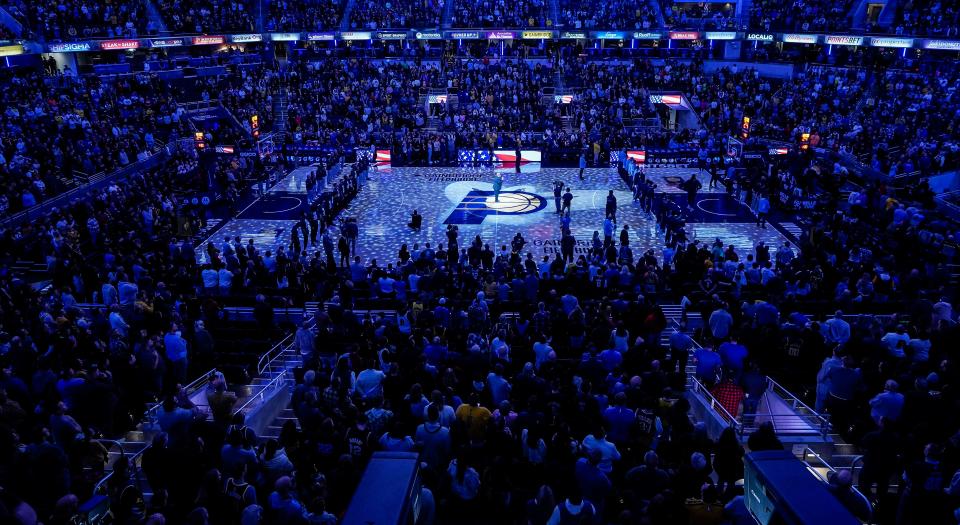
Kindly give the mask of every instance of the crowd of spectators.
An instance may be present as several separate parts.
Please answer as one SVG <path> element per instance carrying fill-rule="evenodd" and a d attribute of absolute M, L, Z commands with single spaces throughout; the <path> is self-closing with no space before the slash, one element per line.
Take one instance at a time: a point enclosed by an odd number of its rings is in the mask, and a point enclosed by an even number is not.
<path fill-rule="evenodd" d="M 546 3 L 542 0 L 521 0 L 517 1 L 499 0 L 484 0 L 477 2 L 458 2 L 453 5 L 452 27 L 481 28 L 524 27 L 539 28 L 548 27 L 552 25 Z"/>
<path fill-rule="evenodd" d="M 732 30 L 738 29 L 740 24 L 736 15 L 736 6 L 732 4 L 706 3 L 702 4 L 688 3 L 678 4 L 671 1 L 660 2 L 666 25 L 672 28 L 681 29 Z"/>
<path fill-rule="evenodd" d="M 659 224 L 657 247 L 638 245 L 627 225 L 598 224 L 594 239 L 575 239 L 566 228 L 557 257 L 533 258 L 521 231 L 508 247 L 461 238 L 453 226 L 432 245 L 399 245 L 396 260 L 370 260 L 356 238 L 357 222 L 339 222 L 338 214 L 362 186 L 364 166 L 345 172 L 272 246 L 234 237 L 196 249 L 194 236 L 207 216 L 183 197 L 207 184 L 194 154 L 179 150 L 156 168 L 110 185 L 31 222 L 0 230 L 0 464 L 3 512 L 34 510 L 44 522 L 66 523 L 103 473 L 107 451 L 95 438 L 130 431 L 150 401 L 161 400 L 160 433 L 142 464 L 154 495 L 137 505 L 136 486 L 121 460 L 107 490 L 122 522 L 337 523 L 373 450 L 422 452 L 424 516 L 447 523 L 607 521 L 627 524 L 742 523 L 742 447 L 732 428 L 715 440 L 690 419 L 682 394 L 689 351 L 698 377 L 732 414 L 751 413 L 769 373 L 829 415 L 835 431 L 865 454 L 858 477 L 841 470 L 829 488 L 858 515 L 854 484 L 896 525 L 945 522 L 960 505 L 957 382 L 960 375 L 949 341 L 957 336 L 951 275 L 960 229 L 935 214 L 926 182 L 901 188 L 864 180 L 852 185 L 847 170 L 804 151 L 789 154 L 767 170 L 750 164 L 730 182 L 748 203 L 817 197 L 796 242 L 738 250 L 721 239 L 690 240 L 678 207 L 662 194 L 643 202 Z M 754 69 L 730 66 L 707 73 L 700 62 L 606 64 L 569 56 L 554 63 L 574 93 L 569 104 L 545 102 L 543 89 L 554 85 L 554 67 L 504 59 L 453 60 L 444 65 L 326 58 L 308 52 L 292 58 L 283 74 L 264 66 L 198 82 L 203 99 L 217 98 L 245 125 L 254 113 L 270 128 L 277 88 L 288 86 L 287 129 L 294 141 L 339 149 L 392 142 L 399 157 L 426 163 L 453 162 L 457 147 L 514 147 L 545 127 L 539 146 L 587 151 L 594 159 L 625 144 L 696 145 L 703 159 L 751 117 L 750 135 L 785 140 L 863 157 L 881 174 L 932 173 L 958 164 L 956 70 L 924 65 L 917 72 L 810 66 L 787 81 L 765 79 Z M 33 69 L 2 73 L 1 209 L 13 212 L 41 201 L 63 173 L 109 171 L 142 158 L 185 130 L 176 92 L 153 74 L 109 78 L 57 76 Z M 185 398 L 180 387 L 216 359 L 211 329 L 224 321 L 216 298 L 281 290 L 296 301 L 329 301 L 329 308 L 296 334 L 306 369 L 290 403 L 296 415 L 276 439 L 261 439 L 230 419 L 232 403 L 217 407 L 211 421 Z M 697 131 L 640 130 L 636 122 L 656 116 L 649 94 L 682 91 L 704 125 Z M 261 164 L 223 158 L 208 168 L 230 209 L 247 197 L 243 181 L 264 176 Z M 680 303 L 703 319 L 691 336 L 678 332 L 661 344 L 666 322 L 660 304 Z M 50 286 L 42 293 L 8 269 L 21 260 L 44 261 Z M 427 114 L 420 98 L 439 86 L 457 94 L 457 106 Z M 359 319 L 350 312 L 359 303 L 381 302 L 398 315 Z M 750 451 L 783 448 L 766 425 L 747 440 Z M 644 194 L 645 174 L 623 167 L 634 191 Z M 230 397 L 220 376 L 211 382 L 210 398 Z M 849 319 L 841 313 L 878 310 L 898 313 Z M 85 315 L 75 305 L 91 300 L 106 307 Z M 903 481 L 896 499 L 887 490 L 895 475 Z M 257 320 L 271 334 L 269 314 Z"/>
<path fill-rule="evenodd" d="M 163 83 L 154 76 L 142 75 L 113 78 L 64 76 L 48 77 L 46 71 L 35 69 L 9 69 L 4 72 L 2 83 L 3 123 L 3 148 L 0 157 L 0 179 L 3 189 L 0 199 L 0 210 L 5 214 L 28 208 L 89 176 L 128 165 L 151 154 L 182 131 L 181 110 Z"/>
<path fill-rule="evenodd" d="M 900 35 L 955 37 L 960 33 L 960 12 L 954 4 L 947 2 L 924 0 L 916 0 L 898 4 L 895 18 L 889 29 L 893 33 Z"/>
<path fill-rule="evenodd" d="M 228 32 L 249 33 L 257 30 L 257 24 L 258 12 L 252 9 L 259 9 L 259 5 L 253 6 L 242 0 L 157 0 L 156 6 L 162 16 L 168 30 L 177 33 L 197 33 L 204 34 Z"/>
<path fill-rule="evenodd" d="M 350 23 L 352 29 L 368 29 L 372 30 L 394 28 L 406 29 L 411 28 L 439 28 L 444 11 L 444 0 L 394 0 L 388 1 L 364 0 L 356 4 L 351 12 L 351 19 Z"/>
<path fill-rule="evenodd" d="M 444 105 L 437 116 L 442 120 L 441 129 L 473 134 L 483 134 L 489 131 L 500 132 L 542 131 L 545 124 L 541 90 L 552 83 L 553 69 L 542 65 L 509 60 L 497 61 L 465 60 L 446 70 L 446 83 L 448 92 L 454 90 L 458 95 L 458 106 L 455 110 Z"/>
<path fill-rule="evenodd" d="M 835 2 L 820 0 L 799 0 L 795 1 L 777 0 L 758 0 L 751 4 L 749 16 L 749 29 L 763 31 L 799 31 L 806 32 L 829 31 L 849 31 L 851 25 L 852 9 L 856 4 L 851 0 L 846 0 Z"/>
<path fill-rule="evenodd" d="M 564 0 L 558 3 L 559 15 L 558 24 L 565 28 L 578 29 L 647 30 L 658 26 L 657 12 L 653 2 L 627 2 L 617 1 L 592 4 L 578 0 Z"/>
<path fill-rule="evenodd" d="M 423 127 L 426 122 L 425 109 L 418 105 L 421 88 L 437 84 L 440 69 L 432 65 L 418 65 L 402 61 L 379 64 L 364 60 L 343 60 L 305 55 L 291 65 L 287 130 L 294 134 L 295 140 L 313 142 L 324 145 L 363 145 L 371 143 L 374 136 L 387 137 L 393 133 Z"/>
<path fill-rule="evenodd" d="M 21 36 L 34 36 L 46 41 L 67 41 L 92 38 L 135 38 L 149 34 L 154 34 L 159 28 L 153 26 L 148 19 L 146 9 L 146 2 L 141 0 L 127 1 L 85 2 L 70 0 L 13 1 L 9 6 L 11 13 L 23 23 L 26 34 Z"/>
<path fill-rule="evenodd" d="M 811 67 L 804 73 L 787 82 L 772 101 L 755 110 L 758 120 L 769 128 L 760 134 L 789 141 L 799 140 L 801 133 L 810 133 L 810 144 L 853 154 L 881 173 L 894 175 L 919 171 L 925 174 L 938 172 L 956 165 L 960 151 L 960 144 L 954 131 L 958 116 L 952 84 L 957 72 L 946 69 L 930 69 L 920 73 L 897 71 L 877 72 L 856 68 Z M 875 82 L 866 82 L 869 76 Z"/>
<path fill-rule="evenodd" d="M 265 13 L 264 28 L 268 31 L 310 31 L 333 30 L 339 29 L 345 3 L 339 0 L 316 0 L 304 1 L 281 0 L 269 2 L 269 13 Z"/>
<path fill-rule="evenodd" d="M 251 117 L 257 115 L 261 132 L 269 131 L 273 127 L 274 111 L 273 99 L 281 87 L 282 80 L 277 71 L 265 64 L 260 64 L 253 68 L 243 68 L 234 73 L 198 80 L 196 88 L 199 92 L 202 101 L 218 100 L 233 115 L 248 134 L 252 133 Z"/>

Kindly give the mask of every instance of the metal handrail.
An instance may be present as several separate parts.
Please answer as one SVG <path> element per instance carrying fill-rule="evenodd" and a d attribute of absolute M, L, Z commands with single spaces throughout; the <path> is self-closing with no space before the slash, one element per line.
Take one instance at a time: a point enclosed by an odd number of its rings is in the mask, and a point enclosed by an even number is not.
<path fill-rule="evenodd" d="M 828 463 L 820 454 L 808 447 L 804 447 L 803 453 L 803 462 L 807 464 L 808 468 L 811 472 L 825 483 L 829 483 L 829 480 L 827 479 L 818 472 L 808 463 L 807 458 L 811 457 L 815 458 L 821 465 L 832 473 L 836 473 L 838 470 Z M 850 486 L 851 490 L 868 502 L 871 501 L 855 486 Z M 852 471 L 854 470 L 852 466 L 848 468 Z"/>
<path fill-rule="evenodd" d="M 204 387 L 208 385 L 212 376 L 217 372 L 217 368 L 212 368 L 190 383 L 183 387 L 188 396 Z M 145 411 L 143 421 L 150 423 L 155 422 L 157 418 L 156 414 L 162 406 L 162 402 L 157 402 Z"/>
<path fill-rule="evenodd" d="M 742 435 L 743 424 L 725 408 L 699 380 L 694 377 L 690 376 L 689 379 L 691 383 L 687 388 L 698 393 L 706 399 L 711 409 L 718 413 L 732 427 L 738 435 Z"/>
<path fill-rule="evenodd" d="M 89 182 L 77 186 L 26 209 L 5 217 L 0 217 L 0 225 L 13 224 L 19 221 L 27 219 L 36 212 L 42 215 L 50 208 L 67 204 L 73 198 L 84 192 L 90 191 L 98 184 L 106 180 L 118 177 L 124 173 L 131 174 L 138 172 L 149 163 L 172 147 L 179 144 L 179 138 L 155 148 L 147 158 L 130 163 L 111 172 L 99 172 L 89 176 Z"/>
<path fill-rule="evenodd" d="M 146 442 L 144 447 L 128 456 L 128 460 L 133 473 L 137 480 L 139 480 L 139 467 L 137 461 L 152 444 Z M 115 471 L 110 469 L 96 484 L 92 492 L 94 494 L 98 494 L 103 485 L 114 475 Z M 96 441 L 102 444 L 107 443 L 117 447 L 121 455 L 127 456 L 120 441 L 111 439 L 97 439 Z"/>
<path fill-rule="evenodd" d="M 789 418 L 794 419 L 798 418 L 807 421 L 812 428 L 819 429 L 822 435 L 826 435 L 831 428 L 829 420 L 804 403 L 800 399 L 769 376 L 766 376 L 768 386 L 766 390 L 777 395 L 786 402 L 794 409 L 796 413 L 783 415 L 769 414 L 741 414 L 738 418 L 731 415 L 715 398 L 709 391 L 695 376 L 695 365 L 690 358 L 687 365 L 687 388 L 694 391 L 698 392 L 706 398 L 711 408 L 718 411 L 725 420 L 732 421 L 731 425 L 740 436 L 747 427 L 743 421 L 752 421 L 759 416 L 772 420 Z M 693 339 L 693 345 L 689 351 L 691 359 L 695 350 L 703 347 Z M 677 326 L 673 326 L 673 332 L 678 333 Z"/>
<path fill-rule="evenodd" d="M 265 399 L 265 393 L 269 390 L 275 391 L 280 388 L 286 383 L 287 377 L 287 370 L 282 370 L 279 374 L 270 381 L 262 386 L 259 391 L 249 397 L 241 406 L 234 409 L 232 413 L 234 416 L 241 413 L 249 406 L 255 402 L 261 401 Z"/>
<path fill-rule="evenodd" d="M 770 377 L 766 376 L 768 383 L 768 391 L 776 394 L 793 408 L 795 412 L 791 417 L 798 417 L 808 421 L 813 428 L 819 428 L 822 434 L 826 435 L 829 431 L 831 427 L 828 419 L 815 410 L 804 403 L 800 399 Z M 775 416 L 771 414 L 770 417 L 775 418 Z"/>
<path fill-rule="evenodd" d="M 272 363 L 275 360 L 290 346 L 285 346 L 288 342 L 297 333 L 294 331 L 289 334 L 265 353 L 261 355 L 258 361 L 257 368 L 258 374 L 262 374 Z M 271 355 L 276 351 L 277 351 L 276 355 Z"/>

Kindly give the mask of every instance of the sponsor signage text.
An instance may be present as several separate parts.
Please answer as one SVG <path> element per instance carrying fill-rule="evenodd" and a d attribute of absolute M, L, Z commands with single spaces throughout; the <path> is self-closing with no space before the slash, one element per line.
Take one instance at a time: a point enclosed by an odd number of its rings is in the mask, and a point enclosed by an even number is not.
<path fill-rule="evenodd" d="M 271 33 L 271 41 L 298 41 L 300 37 L 299 33 Z"/>
<path fill-rule="evenodd" d="M 521 38 L 526 39 L 553 39 L 553 31 L 521 31 Z"/>
<path fill-rule="evenodd" d="M 808 34 L 782 34 L 782 41 L 786 43 L 791 43 L 814 44 L 818 42 L 818 35 Z"/>
<path fill-rule="evenodd" d="M 333 41 L 335 38 L 335 33 L 331 32 L 315 32 L 307 34 L 307 41 Z"/>
<path fill-rule="evenodd" d="M 77 52 L 90 51 L 92 47 L 90 42 L 71 42 L 67 43 L 48 44 L 48 51 L 53 53 L 64 52 Z"/>
<path fill-rule="evenodd" d="M 900 48 L 909 48 L 913 47 L 914 39 L 910 38 L 882 37 L 872 37 L 870 41 L 871 46 L 877 47 Z"/>
<path fill-rule="evenodd" d="M 708 40 L 732 40 L 736 39 L 737 33 L 735 32 L 706 32 L 704 37 Z"/>
<path fill-rule="evenodd" d="M 831 45 L 859 46 L 863 44 L 864 40 L 864 36 L 840 35 L 827 35 L 825 39 L 825 43 Z"/>
<path fill-rule="evenodd" d="M 256 33 L 258 34 L 240 34 L 231 36 L 231 41 L 234 43 L 242 43 L 261 42 L 263 39 L 262 34 Z"/>
<path fill-rule="evenodd" d="M 202 36 L 194 37 L 192 41 L 193 45 L 219 45 L 225 43 L 225 37 L 220 35 L 216 36 Z"/>
<path fill-rule="evenodd" d="M 126 39 L 124 40 L 109 40 L 100 42 L 101 49 L 106 50 L 124 50 L 137 49 L 139 46 L 139 40 Z"/>

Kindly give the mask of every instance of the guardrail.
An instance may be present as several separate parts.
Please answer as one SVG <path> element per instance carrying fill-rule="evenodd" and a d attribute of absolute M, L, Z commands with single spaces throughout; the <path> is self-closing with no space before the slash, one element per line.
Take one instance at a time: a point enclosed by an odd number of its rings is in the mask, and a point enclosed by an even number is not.
<path fill-rule="evenodd" d="M 257 365 L 257 374 L 263 374 L 269 367 L 289 346 L 290 340 L 294 337 L 296 332 L 292 332 L 283 338 L 282 340 L 272 347 L 259 358 Z"/>
<path fill-rule="evenodd" d="M 136 481 L 139 482 L 141 469 L 138 461 L 146 450 L 150 448 L 150 443 L 146 443 L 141 449 L 129 455 L 123 448 L 123 444 L 119 440 L 103 439 L 97 439 L 96 441 L 102 444 L 106 443 L 116 447 L 121 455 L 127 457 L 130 468 L 130 472 L 132 472 Z M 94 494 L 102 494 L 101 490 L 104 486 L 115 474 L 115 470 L 111 470 L 104 475 L 95 485 L 92 492 Z"/>
<path fill-rule="evenodd" d="M 837 469 L 835 468 L 818 453 L 808 447 L 804 447 L 802 457 L 802 461 L 808 466 L 808 470 L 815 475 L 819 479 L 825 483 L 829 483 L 828 477 L 823 475 L 811 461 L 814 461 L 819 464 L 819 468 L 825 469 L 831 473 L 836 473 Z M 852 491 L 867 503 L 866 507 L 873 509 L 869 499 L 857 488 L 856 483 L 851 488 Z M 855 473 L 854 465 L 863 457 L 859 455 L 854 461 L 849 469 L 851 473 Z M 869 518 L 866 523 L 872 522 Z"/>
<path fill-rule="evenodd" d="M 743 434 L 743 424 L 733 415 L 715 398 L 707 387 L 696 378 L 688 375 L 688 390 L 697 393 L 705 398 L 710 408 L 720 415 L 723 420 L 727 422 L 729 426 L 733 427 L 738 436 Z"/>
<path fill-rule="evenodd" d="M 6 225 L 18 222 L 28 222 L 44 214 L 53 207 L 61 207 L 83 193 L 95 190 L 105 186 L 115 180 L 127 177 L 139 171 L 152 168 L 171 155 L 179 145 L 180 140 L 175 140 L 164 145 L 145 159 L 134 162 L 111 173 L 101 172 L 90 176 L 90 182 L 73 188 L 65 192 L 44 201 L 28 209 L 0 219 L 0 225 Z"/>
<path fill-rule="evenodd" d="M 754 413 L 745 413 L 734 416 L 715 398 L 709 390 L 696 376 L 696 366 L 694 356 L 695 350 L 703 348 L 694 340 L 693 345 L 689 352 L 690 358 L 687 362 L 686 374 L 687 378 L 687 389 L 697 393 L 706 399 L 711 409 L 715 410 L 723 420 L 732 426 L 739 435 L 753 431 L 757 428 L 753 423 L 759 419 L 771 421 L 777 428 L 777 420 L 803 421 L 812 429 L 817 430 L 823 437 L 829 433 L 831 426 L 828 419 L 807 405 L 796 396 L 769 376 L 765 376 L 767 383 L 766 391 L 771 393 L 779 398 L 793 410 L 792 414 Z M 672 331 L 678 332 L 675 326 Z"/>
<path fill-rule="evenodd" d="M 266 397 L 268 391 L 273 392 L 285 386 L 287 379 L 287 370 L 282 370 L 279 374 L 270 381 L 262 386 L 258 391 L 250 396 L 241 406 L 234 408 L 232 414 L 234 416 L 243 412 L 250 406 L 256 402 L 262 402 Z"/>
<path fill-rule="evenodd" d="M 188 397 L 208 385 L 211 379 L 217 371 L 216 367 L 206 372 L 182 388 Z M 151 426 L 157 423 L 158 418 L 157 414 L 162 406 L 162 402 L 158 402 L 147 409 L 144 415 L 143 422 Z"/>

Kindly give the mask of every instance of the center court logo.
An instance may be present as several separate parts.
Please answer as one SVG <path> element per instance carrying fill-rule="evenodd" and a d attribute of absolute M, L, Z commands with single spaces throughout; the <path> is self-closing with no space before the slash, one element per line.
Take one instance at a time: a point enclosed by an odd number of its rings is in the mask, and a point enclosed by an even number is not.
<path fill-rule="evenodd" d="M 495 200 L 494 191 L 473 189 L 467 193 L 445 220 L 443 224 L 481 224 L 487 216 L 496 215 L 520 215 L 534 213 L 546 208 L 546 200 L 541 196 L 525 191 L 504 191 L 500 193 L 499 200 Z"/>

